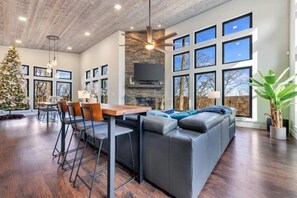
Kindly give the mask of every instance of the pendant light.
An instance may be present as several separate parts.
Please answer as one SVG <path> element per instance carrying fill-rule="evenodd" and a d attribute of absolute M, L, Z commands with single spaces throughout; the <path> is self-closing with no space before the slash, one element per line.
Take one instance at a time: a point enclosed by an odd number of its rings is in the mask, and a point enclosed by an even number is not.
<path fill-rule="evenodd" d="M 59 36 L 49 35 L 46 37 L 49 41 L 48 51 L 49 53 L 49 60 L 47 66 L 47 73 L 51 73 L 53 68 L 54 67 L 58 67 L 58 44 Z M 59 78 L 59 76 L 56 72 L 56 77 Z"/>

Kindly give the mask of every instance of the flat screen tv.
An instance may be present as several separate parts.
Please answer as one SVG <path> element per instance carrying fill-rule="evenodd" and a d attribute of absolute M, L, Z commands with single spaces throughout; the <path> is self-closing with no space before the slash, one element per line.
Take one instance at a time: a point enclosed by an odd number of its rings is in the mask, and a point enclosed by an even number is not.
<path fill-rule="evenodd" d="M 139 63 L 135 63 L 134 66 L 134 79 L 137 81 L 160 81 L 164 79 L 164 65 L 162 64 L 155 64 Z"/>

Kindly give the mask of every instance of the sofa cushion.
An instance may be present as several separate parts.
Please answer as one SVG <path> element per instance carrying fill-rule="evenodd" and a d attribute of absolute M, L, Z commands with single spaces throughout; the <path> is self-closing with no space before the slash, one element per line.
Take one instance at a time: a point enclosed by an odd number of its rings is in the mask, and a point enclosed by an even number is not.
<path fill-rule="evenodd" d="M 144 120 L 143 124 L 144 130 L 150 131 L 162 134 L 164 134 L 170 131 L 171 130 L 176 128 L 178 124 L 177 125 L 177 120 L 169 118 L 160 117 L 152 116 L 148 116 L 144 118 Z"/>
<path fill-rule="evenodd" d="M 200 132 L 204 133 L 219 123 L 224 119 L 224 116 L 216 113 L 208 112 L 205 112 L 190 116 L 180 120 L 179 122 L 179 126 L 182 128 L 186 129 Z"/>

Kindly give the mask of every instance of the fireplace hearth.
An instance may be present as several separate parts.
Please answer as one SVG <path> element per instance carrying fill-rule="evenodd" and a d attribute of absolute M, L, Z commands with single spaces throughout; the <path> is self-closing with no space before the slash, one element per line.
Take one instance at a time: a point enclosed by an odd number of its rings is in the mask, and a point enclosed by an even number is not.
<path fill-rule="evenodd" d="M 154 97 L 145 97 L 137 96 L 139 97 L 135 97 L 137 107 L 138 106 L 145 106 L 152 107 L 152 109 L 156 109 L 156 98 Z"/>

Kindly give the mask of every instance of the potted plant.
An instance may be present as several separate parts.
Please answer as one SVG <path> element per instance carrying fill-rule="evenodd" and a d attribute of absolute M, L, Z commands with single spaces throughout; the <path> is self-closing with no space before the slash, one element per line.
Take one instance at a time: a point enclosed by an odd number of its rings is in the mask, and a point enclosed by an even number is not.
<path fill-rule="evenodd" d="M 296 75 L 296 73 L 287 79 L 281 82 L 281 80 L 289 70 L 288 68 L 277 78 L 275 74 L 272 70 L 269 70 L 266 76 L 263 75 L 261 71 L 257 70 L 262 80 L 259 81 L 251 77 L 251 86 L 255 87 L 255 91 L 257 95 L 264 99 L 269 100 L 270 104 L 270 114 L 267 114 L 271 117 L 272 124 L 270 127 L 270 137 L 278 139 L 286 139 L 286 129 L 283 125 L 283 115 L 282 117 L 283 112 L 293 104 L 292 100 L 297 96 L 297 92 L 296 90 L 297 86 L 294 82 Z"/>

